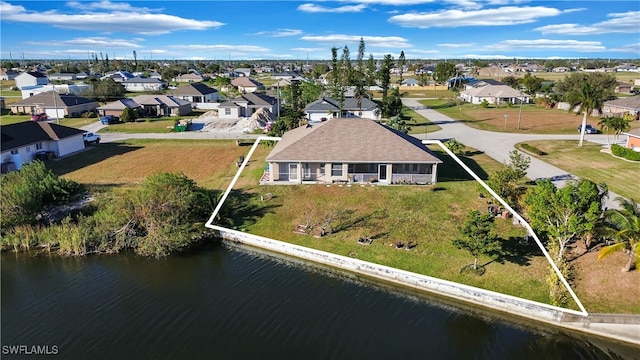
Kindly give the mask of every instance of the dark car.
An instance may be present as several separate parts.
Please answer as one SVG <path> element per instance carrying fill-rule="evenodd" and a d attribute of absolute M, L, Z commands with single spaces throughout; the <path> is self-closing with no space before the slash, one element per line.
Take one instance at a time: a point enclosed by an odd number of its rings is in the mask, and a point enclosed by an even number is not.
<path fill-rule="evenodd" d="M 101 123 L 105 125 L 116 123 L 119 121 L 119 118 L 115 116 L 111 115 L 107 115 L 105 116 L 100 118 Z"/>
<path fill-rule="evenodd" d="M 596 134 L 599 132 L 596 128 L 591 125 L 587 124 L 585 129 L 585 133 L 588 134 Z M 580 134 L 582 127 L 582 125 L 579 125 L 577 129 Z"/>
<path fill-rule="evenodd" d="M 34 121 L 45 121 L 49 118 L 48 117 L 46 113 L 39 113 L 31 116 L 31 120 Z"/>

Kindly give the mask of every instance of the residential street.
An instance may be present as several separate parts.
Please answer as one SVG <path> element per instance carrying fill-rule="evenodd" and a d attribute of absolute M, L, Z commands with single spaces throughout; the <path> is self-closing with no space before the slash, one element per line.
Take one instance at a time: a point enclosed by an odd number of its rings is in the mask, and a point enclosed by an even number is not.
<path fill-rule="evenodd" d="M 434 110 L 425 108 L 418 101 L 422 99 L 402 98 L 404 105 L 412 108 L 418 113 L 443 128 L 435 133 L 416 135 L 419 139 L 435 139 L 443 141 L 454 138 L 460 142 L 484 152 L 489 156 L 500 162 L 505 162 L 509 160 L 509 152 L 515 149 L 515 144 L 525 141 L 538 140 L 578 140 L 579 135 L 532 134 L 520 134 L 493 132 L 474 129 L 456 121 Z M 245 139 L 257 138 L 259 135 L 227 132 L 214 132 L 186 131 L 188 132 L 146 133 L 131 134 L 127 133 L 101 133 L 101 142 L 105 143 L 130 139 Z M 530 157 L 531 163 L 527 175 L 531 180 L 550 178 L 558 186 L 563 186 L 567 179 L 574 179 L 578 177 L 534 157 Z M 81 128 L 86 131 L 97 132 L 106 126 L 97 121 Z M 584 138 L 589 141 L 606 144 L 606 135 L 597 135 L 589 134 Z M 613 200 L 619 195 L 610 191 L 606 204 L 607 208 L 614 208 L 618 205 Z"/>
<path fill-rule="evenodd" d="M 483 131 L 469 127 L 450 118 L 432 109 L 424 109 L 423 105 L 418 102 L 422 99 L 403 98 L 403 104 L 414 109 L 418 113 L 443 128 L 437 132 L 415 136 L 421 139 L 435 139 L 443 141 L 454 138 L 464 144 L 480 150 L 499 162 L 507 162 L 509 158 L 509 152 L 515 149 L 515 144 L 526 141 L 537 140 L 578 140 L 580 135 L 530 134 L 519 134 Z M 549 178 L 558 186 L 563 186 L 567 179 L 577 179 L 577 177 L 563 170 L 531 156 L 531 163 L 526 177 L 533 180 Z M 585 140 L 606 145 L 606 135 L 599 135 L 587 134 Z M 618 204 L 613 200 L 620 195 L 610 191 L 605 207 L 615 208 Z"/>

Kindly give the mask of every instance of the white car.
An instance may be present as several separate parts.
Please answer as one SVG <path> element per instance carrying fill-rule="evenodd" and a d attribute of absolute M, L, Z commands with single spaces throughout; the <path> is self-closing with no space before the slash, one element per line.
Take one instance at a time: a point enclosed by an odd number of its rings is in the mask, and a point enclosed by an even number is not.
<path fill-rule="evenodd" d="M 101 139 L 100 135 L 90 132 L 85 132 L 83 135 L 85 145 L 87 145 L 91 143 L 97 144 L 99 143 Z"/>

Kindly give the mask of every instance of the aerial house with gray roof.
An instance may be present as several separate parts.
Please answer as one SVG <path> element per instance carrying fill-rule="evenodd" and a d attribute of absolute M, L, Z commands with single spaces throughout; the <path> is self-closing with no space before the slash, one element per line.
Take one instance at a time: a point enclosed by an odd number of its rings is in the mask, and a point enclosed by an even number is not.
<path fill-rule="evenodd" d="M 435 184 L 437 179 L 437 165 L 443 163 L 427 149 L 418 139 L 385 126 L 371 119 L 350 118 L 350 119 L 337 118 L 312 125 L 302 126 L 285 133 L 266 159 L 269 165 L 261 183 L 266 184 L 345 183 L 408 184 Z"/>

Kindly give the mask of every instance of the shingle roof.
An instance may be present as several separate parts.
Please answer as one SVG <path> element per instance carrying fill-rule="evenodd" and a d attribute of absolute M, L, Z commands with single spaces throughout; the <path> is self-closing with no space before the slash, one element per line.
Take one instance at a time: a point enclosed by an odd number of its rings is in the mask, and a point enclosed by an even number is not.
<path fill-rule="evenodd" d="M 179 99 L 172 96 L 164 95 L 138 95 L 140 96 L 133 97 L 132 100 L 141 105 L 155 105 L 164 104 L 170 107 L 181 106 L 186 105 L 191 103 L 185 100 Z"/>
<path fill-rule="evenodd" d="M 339 109 L 338 102 L 330 97 L 324 97 L 309 104 L 305 108 L 306 111 L 319 111 L 326 112 L 330 110 L 333 111 L 338 111 Z M 345 98 L 342 106 L 343 110 L 349 110 L 353 111 L 358 110 L 373 110 L 377 107 L 376 103 L 367 98 L 363 98 L 360 108 L 357 103 L 357 98 L 352 97 Z"/>
<path fill-rule="evenodd" d="M 240 86 L 245 87 L 256 87 L 263 86 L 263 84 L 255 80 L 248 77 L 239 77 L 237 78 L 236 78 L 231 81 L 231 85 L 235 86 L 236 87 Z"/>
<path fill-rule="evenodd" d="M 58 140 L 84 133 L 83 130 L 78 129 L 56 124 L 44 122 L 37 122 L 27 121 L 8 125 L 0 126 L 1 148 L 2 152 L 39 142 L 53 140 Z"/>
<path fill-rule="evenodd" d="M 97 103 L 95 100 L 74 95 L 68 94 L 62 94 L 51 91 L 40 93 L 37 94 L 17 102 L 10 104 L 13 105 L 22 106 L 37 105 L 49 107 L 57 106 L 61 107 L 66 106 L 72 106 L 90 103 Z"/>
<path fill-rule="evenodd" d="M 636 110 L 640 110 L 640 95 L 635 95 L 637 96 L 633 96 L 622 98 L 621 98 L 614 100 L 606 101 L 603 105 L 622 107 Z"/>
<path fill-rule="evenodd" d="M 177 88 L 173 93 L 177 95 L 188 95 L 186 96 L 195 95 L 205 95 L 215 93 L 217 92 L 217 90 L 206 85 L 202 83 L 189 83 L 191 84 L 184 85 Z"/>
<path fill-rule="evenodd" d="M 133 99 L 128 98 L 124 98 L 126 99 L 122 99 L 114 101 L 104 105 L 105 106 L 98 107 L 98 109 L 103 110 L 124 110 L 125 108 L 129 108 L 133 109 L 138 108 L 141 106 L 133 100 Z"/>
<path fill-rule="evenodd" d="M 441 163 L 418 139 L 380 124 L 373 120 L 356 118 L 345 119 L 337 118 L 312 126 L 303 126 L 292 130 L 284 134 L 282 138 L 266 158 L 267 161 L 346 162 L 355 162 L 422 163 Z"/>

